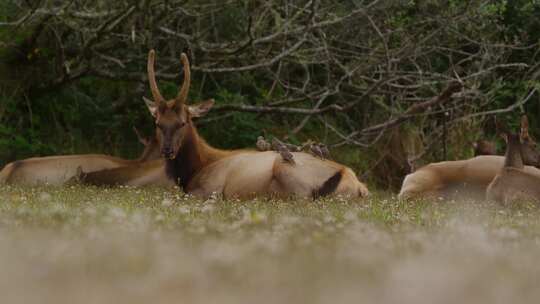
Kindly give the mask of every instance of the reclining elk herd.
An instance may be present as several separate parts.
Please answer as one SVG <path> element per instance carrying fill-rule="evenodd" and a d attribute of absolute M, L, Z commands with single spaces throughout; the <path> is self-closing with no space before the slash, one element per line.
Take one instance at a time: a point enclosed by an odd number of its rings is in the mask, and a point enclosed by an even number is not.
<path fill-rule="evenodd" d="M 192 119 L 205 115 L 213 107 L 214 99 L 192 104 L 186 102 L 190 86 L 190 68 L 186 54 L 180 54 L 184 72 L 184 80 L 177 97 L 167 100 L 162 96 L 157 84 L 154 69 L 155 53 L 152 49 L 148 56 L 148 78 L 153 100 L 143 98 L 155 122 L 155 135 L 145 139 L 134 129 L 145 149 L 139 158 L 131 160 L 100 154 L 72 155 L 29 158 L 7 164 L 0 172 L 0 183 L 33 185 L 42 184 L 61 185 L 73 182 L 96 185 L 120 185 L 141 186 L 148 185 L 171 186 L 178 185 L 187 193 L 203 197 L 218 194 L 225 198 L 246 198 L 255 196 L 298 197 L 314 198 L 337 195 L 352 197 L 365 197 L 369 195 L 367 187 L 360 182 L 351 168 L 330 160 L 328 149 L 325 145 L 309 142 L 300 147 L 288 144 L 275 139 L 270 143 L 259 136 L 255 149 L 223 150 L 212 147 L 198 133 Z M 405 177 L 398 197 L 402 199 L 433 197 L 444 197 L 458 193 L 470 197 L 475 195 L 505 204 L 517 200 L 540 201 L 540 170 L 536 168 L 540 165 L 540 154 L 528 132 L 528 120 L 523 116 L 520 133 L 514 133 L 506 127 L 499 124 L 498 131 L 506 142 L 506 156 L 482 155 L 466 160 L 448 161 L 428 164 Z M 476 142 L 474 154 L 493 154 L 495 148 L 484 142 Z"/>

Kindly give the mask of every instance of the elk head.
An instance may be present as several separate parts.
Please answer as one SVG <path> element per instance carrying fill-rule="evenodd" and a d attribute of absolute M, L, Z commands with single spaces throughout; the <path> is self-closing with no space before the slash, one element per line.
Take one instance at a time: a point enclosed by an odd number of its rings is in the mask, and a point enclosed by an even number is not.
<path fill-rule="evenodd" d="M 181 88 L 176 98 L 166 101 L 160 92 L 156 81 L 154 68 L 155 54 L 155 50 L 150 50 L 148 57 L 148 77 L 151 91 L 154 101 L 144 98 L 146 104 L 152 115 L 155 119 L 156 127 L 156 136 L 159 143 L 162 156 L 167 159 L 175 159 L 188 133 L 191 132 L 193 127 L 192 118 L 203 116 L 210 110 L 214 103 L 213 99 L 194 105 L 187 105 L 187 100 L 190 84 L 190 70 L 189 61 L 185 53 L 181 53 L 181 61 L 183 65 L 184 73 L 184 80 Z"/>
<path fill-rule="evenodd" d="M 521 168 L 523 165 L 538 166 L 540 163 L 540 154 L 537 150 L 537 143 L 529 136 L 528 129 L 528 121 L 526 116 L 524 115 L 521 120 L 521 130 L 519 134 L 509 131 L 506 125 L 498 122 L 496 123 L 498 132 L 504 139 L 507 144 L 505 158 L 505 166 Z"/>
<path fill-rule="evenodd" d="M 140 143 L 144 145 L 144 149 L 142 154 L 137 160 L 142 162 L 145 161 L 158 159 L 161 157 L 160 146 L 156 136 L 150 136 L 144 137 L 134 125 L 132 128 L 136 135 Z"/>

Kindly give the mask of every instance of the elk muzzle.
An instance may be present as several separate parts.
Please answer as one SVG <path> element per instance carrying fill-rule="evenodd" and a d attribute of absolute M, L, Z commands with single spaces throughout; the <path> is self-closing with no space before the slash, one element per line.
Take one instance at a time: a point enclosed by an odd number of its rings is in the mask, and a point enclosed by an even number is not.
<path fill-rule="evenodd" d="M 176 154 L 174 150 L 171 146 L 165 146 L 161 149 L 161 153 L 163 157 L 167 159 L 171 159 L 171 160 L 175 158 L 176 156 Z"/>

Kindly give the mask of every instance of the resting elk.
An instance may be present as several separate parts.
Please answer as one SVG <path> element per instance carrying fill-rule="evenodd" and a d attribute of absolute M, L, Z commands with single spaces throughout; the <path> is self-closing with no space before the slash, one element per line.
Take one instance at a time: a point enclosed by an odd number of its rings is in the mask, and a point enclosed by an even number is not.
<path fill-rule="evenodd" d="M 172 187 L 175 185 L 174 181 L 167 176 L 165 172 L 165 162 L 162 158 L 156 159 L 161 155 L 156 136 L 149 138 L 143 138 L 136 129 L 134 129 L 138 137 L 140 142 L 146 146 L 150 146 L 154 147 L 151 153 L 157 153 L 156 157 L 151 158 L 149 161 L 144 161 L 116 168 L 90 172 L 81 171 L 73 180 L 82 184 L 100 186 L 113 186 L 120 185 L 140 187 L 141 186 L 151 186 Z M 153 109 L 154 102 L 144 99 L 149 109 Z M 213 100 L 208 100 L 203 103 L 213 103 Z"/>
<path fill-rule="evenodd" d="M 79 183 L 88 185 L 105 186 L 111 186 L 120 185 L 140 187 L 141 186 L 153 186 L 172 187 L 175 185 L 174 181 L 167 176 L 165 170 L 165 163 L 163 159 L 158 159 L 130 165 L 116 168 L 97 171 L 87 173 L 82 172 L 74 179 Z"/>
<path fill-rule="evenodd" d="M 491 201 L 497 201 L 504 204 L 507 204 L 517 200 L 528 200 L 535 201 L 536 203 L 540 202 L 540 175 L 531 174 L 524 169 L 524 162 L 529 159 L 540 160 L 540 153 L 531 147 L 536 147 L 535 143 L 529 135 L 527 118 L 523 115 L 521 125 L 521 131 L 519 135 L 504 130 L 502 134 L 507 144 L 504 165 L 489 185 L 486 191 L 486 198 Z"/>
<path fill-rule="evenodd" d="M 67 155 L 30 158 L 9 163 L 0 172 L 0 184 L 5 183 L 31 185 L 47 184 L 54 185 L 60 185 L 64 184 L 77 175 L 81 170 L 84 172 L 90 172 L 121 167 L 140 163 L 160 157 L 159 146 L 155 138 L 148 138 L 144 139 L 136 132 L 139 139 L 146 147 L 139 158 L 132 160 L 128 160 L 107 155 L 99 154 Z"/>
<path fill-rule="evenodd" d="M 504 156 L 484 155 L 465 160 L 447 161 L 429 164 L 406 176 L 404 180 L 398 197 L 401 199 L 446 197 L 453 194 L 465 195 L 471 198 L 484 198 L 487 187 L 503 167 L 505 160 Z M 525 165 L 523 169 L 527 173 L 540 176 L 540 170 L 531 166 L 538 166 L 540 162 L 538 158 L 529 157 L 523 160 Z M 528 145 L 524 149 L 533 149 L 532 145 Z"/>
<path fill-rule="evenodd" d="M 165 100 L 159 91 L 154 72 L 155 51 L 151 50 L 148 56 L 148 75 L 153 101 L 147 101 L 150 111 L 155 118 L 156 128 L 156 136 L 159 140 L 162 155 L 165 159 L 165 167 L 167 175 L 179 184 L 185 192 L 199 196 L 206 197 L 214 193 L 227 198 L 231 197 L 276 196 L 281 197 L 294 196 L 315 198 L 320 196 L 338 194 L 357 197 L 368 195 L 368 190 L 357 178 L 351 169 L 332 161 L 318 159 L 307 153 L 297 152 L 293 153 L 295 164 L 283 161 L 279 154 L 272 151 L 262 152 L 251 150 L 223 150 L 212 147 L 199 135 L 191 119 L 205 115 L 214 104 L 213 100 L 191 105 L 186 102 L 190 85 L 190 70 L 188 58 L 183 52 L 181 56 L 184 72 L 184 81 L 178 95 L 172 100 Z"/>

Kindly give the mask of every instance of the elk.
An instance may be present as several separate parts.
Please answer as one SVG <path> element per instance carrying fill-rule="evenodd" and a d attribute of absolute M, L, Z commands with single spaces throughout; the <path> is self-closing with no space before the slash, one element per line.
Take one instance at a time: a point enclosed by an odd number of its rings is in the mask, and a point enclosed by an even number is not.
<path fill-rule="evenodd" d="M 439 197 L 445 197 L 453 193 L 464 194 L 476 198 L 485 198 L 485 192 L 487 187 L 503 167 L 505 160 L 504 156 L 486 155 L 474 157 L 466 160 L 448 161 L 433 163 L 427 165 L 406 176 L 404 180 L 398 197 L 401 199 L 422 198 Z M 532 157 L 533 153 L 527 153 L 528 157 L 523 160 L 525 165 L 523 170 L 529 174 L 540 176 L 540 170 L 534 167 L 540 165 L 539 158 Z M 534 149 L 533 143 L 528 143 L 523 149 Z"/>
<path fill-rule="evenodd" d="M 178 95 L 172 100 L 165 100 L 159 91 L 154 72 L 155 51 L 150 50 L 147 65 L 149 83 L 153 100 L 145 100 L 155 120 L 156 132 L 162 155 L 165 159 L 165 170 L 168 176 L 182 187 L 185 192 L 206 198 L 214 193 L 226 198 L 233 197 L 242 198 L 258 196 L 275 196 L 282 197 L 293 196 L 317 198 L 321 196 L 337 194 L 358 197 L 369 195 L 366 186 L 359 182 L 354 172 L 349 168 L 332 161 L 324 161 L 302 152 L 293 152 L 294 164 L 283 161 L 280 155 L 273 151 L 262 152 L 253 150 L 223 150 L 212 147 L 199 135 L 192 119 L 206 114 L 214 104 L 213 100 L 196 104 L 188 105 L 187 100 L 190 83 L 190 67 L 186 54 L 180 54 L 184 72 L 184 80 Z"/>
<path fill-rule="evenodd" d="M 525 170 L 524 163 L 531 159 L 536 160 L 540 159 L 540 153 L 533 148 L 537 146 L 533 139 L 529 136 L 528 129 L 528 121 L 526 116 L 522 116 L 520 135 L 503 130 L 501 134 L 507 143 L 506 149 L 504 165 L 487 188 L 486 193 L 487 200 L 500 202 L 506 205 L 516 200 L 531 200 L 537 203 L 540 203 L 540 176 L 530 173 Z"/>
<path fill-rule="evenodd" d="M 154 135 L 155 133 L 150 136 L 142 136 L 141 134 L 135 126 L 132 128 L 136 135 L 138 140 L 144 147 L 144 149 L 139 158 L 137 158 L 135 164 L 153 160 L 160 159 L 161 155 L 159 147 L 159 143 Z"/>
<path fill-rule="evenodd" d="M 141 158 L 147 155 L 148 161 L 142 161 L 120 167 L 90 172 L 81 171 L 69 181 L 88 185 L 103 186 L 114 186 L 121 185 L 138 187 L 143 186 L 173 187 L 175 184 L 173 180 L 167 177 L 165 170 L 165 164 L 162 158 L 158 142 L 156 136 L 148 137 L 142 137 L 134 126 L 134 130 L 140 142 L 147 147 L 152 147 L 146 149 Z M 145 99 L 147 106 L 152 107 L 153 103 L 148 104 L 148 100 Z M 210 100 L 208 102 L 214 102 Z"/>
<path fill-rule="evenodd" d="M 107 155 L 99 154 L 67 155 L 57 156 L 37 157 L 20 160 L 9 163 L 0 171 L 0 184 L 5 183 L 32 185 L 46 184 L 55 185 L 61 185 L 78 175 L 79 171 L 90 172 L 116 168 L 145 162 L 160 157 L 159 145 L 156 139 L 152 137 L 148 138 L 142 138 L 136 130 L 139 140 L 145 145 L 145 149 L 139 158 L 132 160 L 128 160 Z"/>
<path fill-rule="evenodd" d="M 174 181 L 167 176 L 165 170 L 165 163 L 163 159 L 157 159 L 144 162 L 116 168 L 84 173 L 86 172 L 81 172 L 73 179 L 82 184 L 101 186 L 109 186 L 122 185 L 139 187 L 142 186 L 152 186 L 171 187 L 175 186 Z"/>

